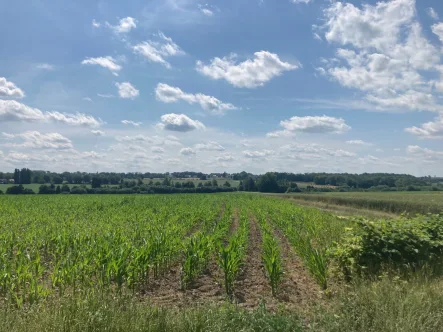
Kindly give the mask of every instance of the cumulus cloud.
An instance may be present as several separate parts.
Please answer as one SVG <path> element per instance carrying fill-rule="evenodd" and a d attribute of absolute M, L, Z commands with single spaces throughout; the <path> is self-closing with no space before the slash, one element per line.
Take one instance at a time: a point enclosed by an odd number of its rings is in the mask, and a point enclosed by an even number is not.
<path fill-rule="evenodd" d="M 194 120 L 183 114 L 170 113 L 165 115 L 161 116 L 161 121 L 158 125 L 159 128 L 172 131 L 185 132 L 189 132 L 189 131 L 205 129 L 205 126 L 199 120 Z"/>
<path fill-rule="evenodd" d="M 105 56 L 107 57 L 87 58 L 81 62 L 81 64 L 86 65 L 98 65 L 109 70 L 115 74 L 123 68 L 115 62 L 117 61 L 112 57 L 110 56 Z"/>
<path fill-rule="evenodd" d="M 229 103 L 224 103 L 216 98 L 212 96 L 205 95 L 200 93 L 194 94 L 187 93 L 183 92 L 180 88 L 174 87 L 168 85 L 163 83 L 159 83 L 156 88 L 155 92 L 157 100 L 167 103 L 171 103 L 176 102 L 180 100 L 184 101 L 190 104 L 198 103 L 202 109 L 209 112 L 213 114 L 222 114 L 228 110 L 234 110 L 239 109 L 233 105 Z"/>
<path fill-rule="evenodd" d="M 214 151 L 224 151 L 225 149 L 224 147 L 217 142 L 213 141 L 210 141 L 206 143 L 201 143 L 194 145 L 195 149 L 199 150 Z"/>
<path fill-rule="evenodd" d="M 431 150 L 433 149 L 424 148 L 414 145 L 416 146 L 408 146 L 407 149 L 407 153 L 412 156 L 415 157 L 429 161 L 439 161 L 443 160 L 443 152 L 439 151 Z"/>
<path fill-rule="evenodd" d="M 443 138 L 443 114 L 440 115 L 440 116 L 433 121 L 432 122 L 428 122 L 423 124 L 419 127 L 414 126 L 409 128 L 406 128 L 405 131 L 415 135 L 419 137 L 420 138 L 430 139 L 435 138 Z"/>
<path fill-rule="evenodd" d="M 101 26 L 101 24 L 94 19 L 92 21 L 92 26 L 95 28 L 100 28 Z"/>
<path fill-rule="evenodd" d="M 442 41 L 443 43 L 443 23 L 436 23 L 438 24 L 434 24 L 431 28 L 433 33 L 439 37 L 440 41 Z"/>
<path fill-rule="evenodd" d="M 137 97 L 139 94 L 139 90 L 136 89 L 130 82 L 126 82 L 120 83 L 115 83 L 115 84 L 118 89 L 118 93 L 121 99 L 122 98 L 129 99 L 133 99 Z"/>
<path fill-rule="evenodd" d="M 107 26 L 112 29 L 118 34 L 124 34 L 130 32 L 131 30 L 136 28 L 136 26 L 137 20 L 131 17 L 128 17 L 120 19 L 118 24 L 113 26 L 107 22 L 106 21 L 106 26 Z M 93 26 L 96 27 L 100 27 L 100 24 L 97 25 L 97 22 L 94 21 L 96 20 L 93 20 Z M 96 23 L 96 24 L 95 26 L 94 23 Z"/>
<path fill-rule="evenodd" d="M 134 52 L 143 56 L 149 61 L 159 63 L 163 65 L 168 68 L 172 66 L 164 59 L 169 57 L 182 55 L 186 53 L 170 38 L 166 36 L 161 32 L 155 35 L 159 41 L 155 41 L 149 40 L 138 44 L 132 47 Z"/>
<path fill-rule="evenodd" d="M 435 8 L 430 7 L 426 9 L 426 11 L 429 16 L 430 17 L 435 20 L 438 20 L 439 19 L 439 15 L 438 14 L 434 9 Z"/>
<path fill-rule="evenodd" d="M 290 63 L 281 61 L 278 55 L 267 51 L 261 51 L 254 53 L 254 58 L 239 63 L 236 62 L 237 54 L 232 54 L 227 57 L 220 58 L 216 57 L 210 61 L 210 64 L 206 65 L 201 61 L 197 61 L 196 70 L 202 74 L 214 80 L 224 79 L 235 87 L 244 88 L 254 88 L 262 86 L 273 78 L 280 75 L 284 72 L 294 70 L 300 67 L 300 63 Z"/>
<path fill-rule="evenodd" d="M 372 144 L 373 143 L 369 143 L 362 140 L 350 140 L 345 142 L 347 143 L 345 144 L 356 145 L 367 146 L 371 146 Z"/>
<path fill-rule="evenodd" d="M 105 134 L 105 132 L 100 130 L 91 130 L 91 133 L 95 136 L 104 136 Z"/>
<path fill-rule="evenodd" d="M 21 134 L 9 134 L 10 137 L 19 138 L 24 142 L 20 143 L 12 143 L 4 144 L 7 146 L 18 148 L 28 148 L 51 149 L 69 149 L 73 148 L 71 140 L 58 133 L 41 133 L 37 131 L 28 131 Z"/>
<path fill-rule="evenodd" d="M 180 154 L 183 155 L 187 156 L 191 155 L 195 155 L 196 154 L 195 150 L 189 147 L 185 148 L 183 148 L 180 150 Z"/>
<path fill-rule="evenodd" d="M 122 120 L 121 123 L 127 125 L 131 125 L 135 127 L 140 127 L 138 126 L 142 125 L 142 122 L 136 122 L 129 120 Z"/>
<path fill-rule="evenodd" d="M 265 158 L 274 154 L 274 151 L 268 150 L 254 151 L 248 150 L 244 150 L 243 153 L 244 157 L 254 159 L 260 159 Z"/>
<path fill-rule="evenodd" d="M 23 91 L 14 84 L 14 83 L 7 80 L 3 77 L 0 77 L 0 97 L 17 98 L 23 98 L 25 95 Z"/>
<path fill-rule="evenodd" d="M 439 48 L 435 46 L 424 37 L 420 23 L 416 18 L 415 0 L 393 0 L 391 1 L 380 1 L 373 5 L 365 4 L 359 7 L 352 4 L 338 1 L 333 2 L 324 12 L 326 22 L 323 27 L 325 31 L 325 39 L 330 43 L 339 45 L 335 58 L 327 60 L 317 70 L 345 87 L 359 90 L 366 94 L 366 99 L 378 110 L 420 110 L 437 111 L 441 109 L 438 100 L 430 94 L 431 81 L 422 75 L 423 70 L 439 72 L 440 56 Z M 433 32 L 443 37 L 443 25 L 436 24 L 432 28 Z"/>
<path fill-rule="evenodd" d="M 154 153 L 164 153 L 165 151 L 165 149 L 161 147 L 155 146 L 156 147 L 152 147 L 151 150 Z"/>
<path fill-rule="evenodd" d="M 266 136 L 269 138 L 278 138 L 287 137 L 285 138 L 295 137 L 295 133 L 292 132 L 288 130 L 278 130 L 280 131 L 275 131 L 267 133 Z"/>
<path fill-rule="evenodd" d="M 324 145 L 309 143 L 311 144 L 294 143 L 283 146 L 281 149 L 282 151 L 295 153 L 289 156 L 293 158 L 303 160 L 326 160 L 331 157 L 342 158 L 355 157 L 357 154 L 341 149 L 334 149 L 323 146 Z"/>
<path fill-rule="evenodd" d="M 235 158 L 230 154 L 224 154 L 219 156 L 215 159 L 219 162 L 231 162 L 235 160 Z"/>
<path fill-rule="evenodd" d="M 0 100 L 0 121 L 9 122 L 53 122 L 76 126 L 99 127 L 102 123 L 101 119 L 96 119 L 92 116 L 80 113 L 73 114 L 67 113 L 62 113 L 54 111 L 50 112 L 43 112 L 37 108 L 33 108 L 18 102 L 11 100 Z"/>
<path fill-rule="evenodd" d="M 307 4 L 311 2 L 311 0 L 291 0 L 292 3 L 298 4 L 302 3 Z"/>
<path fill-rule="evenodd" d="M 345 123 L 343 118 L 339 118 L 329 117 L 324 115 L 322 116 L 311 116 L 299 117 L 295 116 L 287 120 L 280 121 L 280 124 L 284 129 L 290 132 L 322 133 L 344 133 L 352 128 Z"/>

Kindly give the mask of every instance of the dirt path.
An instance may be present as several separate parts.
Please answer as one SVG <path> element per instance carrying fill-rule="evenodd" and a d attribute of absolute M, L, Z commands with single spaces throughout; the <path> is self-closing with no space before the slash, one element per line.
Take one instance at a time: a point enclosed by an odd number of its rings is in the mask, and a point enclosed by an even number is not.
<path fill-rule="evenodd" d="M 255 308 L 263 301 L 270 309 L 276 305 L 276 301 L 272 297 L 270 285 L 267 279 L 262 261 L 262 239 L 260 231 L 255 219 L 251 217 L 250 220 L 250 225 L 249 242 L 243 268 L 234 285 L 234 293 L 235 299 L 239 306 L 249 308 Z"/>
<path fill-rule="evenodd" d="M 210 260 L 206 268 L 201 275 L 192 283 L 188 289 L 184 290 L 181 289 L 181 261 L 177 261 L 165 275 L 155 282 L 146 295 L 148 296 L 151 303 L 159 306 L 176 307 L 180 308 L 192 305 L 202 305 L 206 303 L 221 303 L 225 301 L 226 297 L 222 283 L 223 276 L 214 256 Z M 238 212 L 235 211 L 230 229 L 228 234 L 234 233 L 238 227 Z M 218 217 L 219 219 L 223 216 L 224 208 L 222 212 Z"/>
<path fill-rule="evenodd" d="M 281 253 L 284 273 L 278 296 L 277 296 L 279 300 L 298 307 L 315 302 L 321 299 L 321 290 L 319 286 L 312 277 L 300 258 L 296 255 L 291 245 L 285 235 L 276 227 L 274 227 L 273 234 L 280 244 Z"/>

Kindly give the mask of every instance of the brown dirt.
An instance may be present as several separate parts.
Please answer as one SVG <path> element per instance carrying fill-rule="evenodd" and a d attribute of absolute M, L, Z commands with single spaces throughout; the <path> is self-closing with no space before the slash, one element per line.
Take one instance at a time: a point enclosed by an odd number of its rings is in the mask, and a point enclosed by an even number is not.
<path fill-rule="evenodd" d="M 283 278 L 278 295 L 277 296 L 280 301 L 292 304 L 296 307 L 301 307 L 318 301 L 322 298 L 320 286 L 315 281 L 312 277 L 309 272 L 303 264 L 300 258 L 295 254 L 291 245 L 285 235 L 275 226 L 273 233 L 275 238 L 279 241 L 280 245 L 283 267 L 284 273 Z"/>
<path fill-rule="evenodd" d="M 199 277 L 192 283 L 188 289 L 182 291 L 180 280 L 181 261 L 176 262 L 165 274 L 160 280 L 154 282 L 146 294 L 149 298 L 150 302 L 156 305 L 163 306 L 180 308 L 192 305 L 202 305 L 206 303 L 222 303 L 226 301 L 226 295 L 222 284 L 223 276 L 221 271 L 216 261 L 216 257 L 212 257 L 209 262 L 207 267 Z M 235 211 L 233 220 L 227 238 L 237 230 L 238 226 L 238 211 Z M 219 216 L 220 219 L 224 212 L 224 207 L 222 212 Z"/>
<path fill-rule="evenodd" d="M 262 261 L 262 239 L 260 230 L 254 218 L 250 218 L 250 225 L 249 242 L 243 267 L 234 285 L 234 294 L 235 300 L 239 306 L 247 308 L 254 308 L 260 305 L 260 303 L 265 303 L 267 307 L 271 308 L 275 307 L 276 303 L 275 299 L 273 299 L 270 286 L 266 276 L 264 267 Z"/>

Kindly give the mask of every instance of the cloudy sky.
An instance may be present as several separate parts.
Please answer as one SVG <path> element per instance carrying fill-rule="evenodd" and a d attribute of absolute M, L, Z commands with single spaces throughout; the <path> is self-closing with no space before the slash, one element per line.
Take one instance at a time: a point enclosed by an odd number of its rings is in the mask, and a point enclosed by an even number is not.
<path fill-rule="evenodd" d="M 311 172 L 392 172 L 419 175 L 443 175 L 443 2 L 439 0 L 344 1 L 316 0 L 226 0 L 208 1 L 184 0 L 80 1 L 17 0 L 2 8 L 0 62 L 0 170 L 9 171 L 18 166 L 57 171 L 176 171 L 233 172 L 245 170 L 256 173 L 269 171 Z"/>

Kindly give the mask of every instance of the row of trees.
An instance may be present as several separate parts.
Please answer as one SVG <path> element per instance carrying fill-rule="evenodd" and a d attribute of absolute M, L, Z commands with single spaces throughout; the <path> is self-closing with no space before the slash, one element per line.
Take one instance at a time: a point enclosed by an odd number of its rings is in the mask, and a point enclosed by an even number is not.
<path fill-rule="evenodd" d="M 32 172 L 31 170 L 27 168 L 20 169 L 22 170 L 16 169 L 15 168 L 14 173 L 13 180 L 14 178 L 14 183 L 19 184 L 31 184 L 32 178 Z"/>

